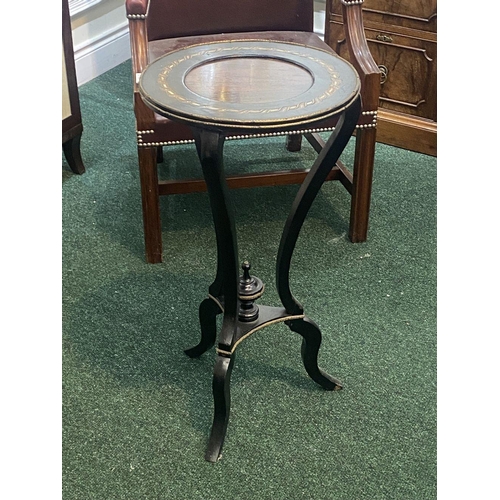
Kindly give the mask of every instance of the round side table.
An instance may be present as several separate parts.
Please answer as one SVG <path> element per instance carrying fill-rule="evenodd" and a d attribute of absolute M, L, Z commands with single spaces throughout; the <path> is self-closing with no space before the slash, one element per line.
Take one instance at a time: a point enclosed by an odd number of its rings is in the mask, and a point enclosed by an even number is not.
<path fill-rule="evenodd" d="M 250 335 L 268 325 L 282 322 L 303 337 L 302 358 L 306 371 L 313 380 L 327 390 L 337 390 L 342 387 L 340 382 L 320 369 L 317 360 L 322 337 L 319 327 L 305 315 L 302 305 L 295 299 L 290 290 L 289 275 L 292 254 L 304 220 L 322 184 L 344 149 L 354 130 L 361 110 L 359 76 L 350 64 L 334 54 L 311 47 L 273 41 L 251 40 L 194 45 L 170 53 L 151 63 L 140 76 L 139 85 L 141 97 L 149 107 L 159 114 L 184 123 L 191 127 L 209 195 L 216 235 L 218 261 L 215 279 L 208 289 L 208 297 L 200 305 L 201 340 L 196 346 L 185 351 L 189 357 L 198 357 L 217 343 L 213 380 L 214 418 L 205 458 L 213 463 L 220 458 L 229 418 L 230 404 L 230 378 L 237 346 Z M 250 263 L 243 262 L 241 277 L 234 218 L 223 166 L 223 147 L 226 136 L 236 132 L 251 135 L 265 132 L 270 134 L 310 128 L 333 116 L 338 116 L 337 126 L 321 151 L 300 188 L 293 203 L 281 237 L 276 264 L 276 284 L 282 307 L 274 307 L 254 304 L 264 293 L 264 285 L 258 277 L 250 275 Z M 216 316 L 223 313 L 222 326 L 217 339 Z"/>

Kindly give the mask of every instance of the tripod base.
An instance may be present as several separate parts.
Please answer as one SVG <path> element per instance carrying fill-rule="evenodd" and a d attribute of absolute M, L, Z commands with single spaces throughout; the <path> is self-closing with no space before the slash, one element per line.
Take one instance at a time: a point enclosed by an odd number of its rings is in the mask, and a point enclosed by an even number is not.
<path fill-rule="evenodd" d="M 219 345 L 216 349 L 217 357 L 214 369 L 213 382 L 214 412 L 213 424 L 205 457 L 206 461 L 215 462 L 220 459 L 229 419 L 230 407 L 230 379 L 235 357 L 235 351 L 240 343 L 254 333 L 270 325 L 284 323 L 293 331 L 300 334 L 303 338 L 301 353 L 304 366 L 309 376 L 317 383 L 326 390 L 339 390 L 343 387 L 341 382 L 326 373 L 318 367 L 318 354 L 322 339 L 321 332 L 318 326 L 304 314 L 296 315 L 289 315 L 284 308 L 260 305 L 258 318 L 254 322 L 237 321 L 234 341 L 231 348 Z M 212 296 L 203 301 L 200 307 L 200 315 L 202 338 L 198 345 L 184 352 L 191 357 L 198 357 L 214 345 L 216 333 L 216 318 L 217 314 L 223 313 L 223 301 Z"/>

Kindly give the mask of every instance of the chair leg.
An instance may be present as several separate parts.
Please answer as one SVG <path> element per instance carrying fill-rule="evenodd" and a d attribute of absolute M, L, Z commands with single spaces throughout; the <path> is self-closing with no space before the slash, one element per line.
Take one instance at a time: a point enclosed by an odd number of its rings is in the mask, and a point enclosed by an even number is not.
<path fill-rule="evenodd" d="M 356 132 L 355 154 L 353 172 L 353 184 L 351 204 L 350 221 L 349 238 L 353 243 L 364 242 L 367 238 L 373 172 L 376 137 L 376 128 L 358 129 Z"/>
<path fill-rule="evenodd" d="M 146 261 L 149 263 L 160 263 L 162 260 L 162 241 L 158 181 L 157 162 L 157 147 L 139 147 L 138 150 L 141 190 L 143 216 L 144 234 Z"/>
<path fill-rule="evenodd" d="M 301 134 L 289 134 L 287 137 L 286 148 L 288 151 L 293 152 L 297 152 L 301 150 L 302 136 Z"/>

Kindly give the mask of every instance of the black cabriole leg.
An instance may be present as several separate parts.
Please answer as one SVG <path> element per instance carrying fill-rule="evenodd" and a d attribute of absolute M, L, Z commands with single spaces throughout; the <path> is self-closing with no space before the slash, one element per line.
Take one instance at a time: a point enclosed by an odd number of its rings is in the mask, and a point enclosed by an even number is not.
<path fill-rule="evenodd" d="M 218 266 L 216 278 L 209 290 L 211 295 L 224 300 L 224 315 L 218 341 L 219 349 L 230 354 L 224 355 L 218 354 L 214 369 L 213 384 L 214 408 L 214 419 L 205 458 L 209 461 L 214 462 L 220 458 L 228 423 L 230 408 L 230 376 L 234 360 L 231 351 L 235 340 L 237 329 L 238 314 L 240 303 L 238 294 L 239 272 L 238 252 L 234 219 L 229 192 L 224 174 L 223 161 L 223 150 L 224 138 L 223 134 L 217 131 L 193 128 L 193 133 L 197 150 L 208 191 L 217 240 Z"/>
<path fill-rule="evenodd" d="M 327 176 L 337 161 L 352 135 L 361 111 L 361 100 L 359 96 L 344 112 L 341 116 L 334 131 L 321 151 L 300 188 L 294 201 L 283 232 L 278 252 L 276 267 L 276 280 L 278 293 L 281 301 L 288 314 L 293 315 L 303 315 L 304 311 L 302 306 L 291 293 L 289 279 L 291 259 L 302 225 L 313 202 Z M 287 322 L 290 328 L 303 336 L 302 358 L 308 374 L 318 383 L 327 389 L 341 388 L 341 384 L 336 380 L 320 370 L 317 365 L 317 359 L 321 338 L 321 333 L 318 327 L 305 316 L 303 319 L 293 320 Z"/>
<path fill-rule="evenodd" d="M 189 357 L 194 358 L 198 357 L 210 349 L 215 344 L 216 338 L 216 316 L 222 312 L 220 305 L 210 298 L 206 298 L 200 305 L 199 310 L 199 315 L 201 334 L 201 339 L 198 345 L 184 351 Z"/>
<path fill-rule="evenodd" d="M 322 339 L 321 331 L 317 325 L 311 320 L 305 316 L 301 319 L 286 321 L 291 330 L 300 334 L 303 338 L 301 352 L 303 363 L 307 373 L 314 381 L 327 390 L 340 390 L 342 386 L 341 382 L 321 370 L 318 366 L 318 354 Z"/>
<path fill-rule="evenodd" d="M 234 354 L 230 357 L 225 357 L 217 354 L 217 359 L 215 364 L 212 384 L 214 401 L 214 418 L 211 432 L 205 456 L 206 460 L 212 462 L 218 461 L 221 455 L 228 424 L 230 411 L 230 378 L 234 362 Z"/>

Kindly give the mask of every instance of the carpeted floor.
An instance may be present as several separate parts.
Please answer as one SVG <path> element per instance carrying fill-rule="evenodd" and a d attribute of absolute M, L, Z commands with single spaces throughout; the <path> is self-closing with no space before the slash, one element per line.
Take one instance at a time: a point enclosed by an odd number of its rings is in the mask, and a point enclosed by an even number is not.
<path fill-rule="evenodd" d="M 327 500 L 436 499 L 436 159 L 380 144 L 377 148 L 369 238 L 365 244 L 348 242 L 349 195 L 338 182 L 324 185 L 303 228 L 292 262 L 291 289 L 324 333 L 319 365 L 346 384 L 341 392 L 326 392 L 307 377 L 300 358 L 301 339 L 284 325 L 274 325 L 253 335 L 239 347 L 232 379 L 232 410 L 222 461 L 212 465 L 203 459 L 212 417 L 211 382 L 214 350 L 193 361 L 182 352 L 199 340 L 197 308 L 211 282 L 215 267 L 215 243 L 207 195 L 203 193 L 161 199 L 165 263 L 148 266 L 143 257 L 142 221 L 131 91 L 131 69 L 128 61 L 80 88 L 84 130 L 82 152 L 87 171 L 83 176 L 73 175 L 63 160 L 63 496 L 64 500 L 301 499 Z M 297 186 L 233 191 L 241 257 L 250 259 L 254 271 L 268 286 L 261 303 L 280 305 L 274 287 L 274 267 L 280 234 Z M 299 154 L 285 151 L 283 138 L 227 142 L 226 169 L 236 171 L 275 165 L 310 166 L 316 154 L 307 143 Z M 199 174 L 193 145 L 167 149 L 160 175 Z M 349 165 L 353 155 L 352 142 L 342 157 Z"/>

